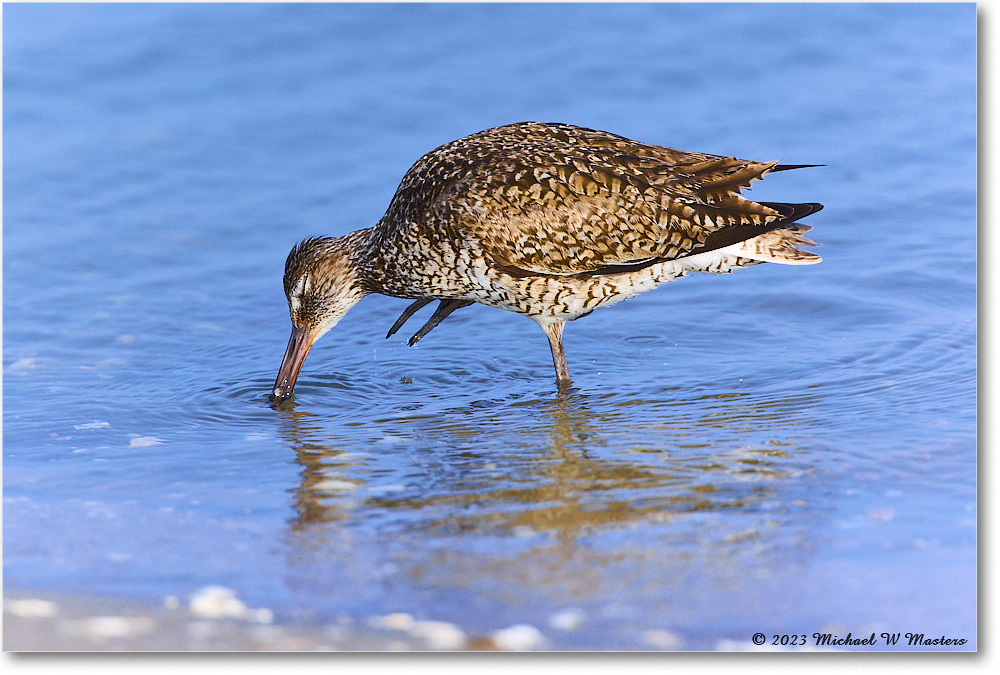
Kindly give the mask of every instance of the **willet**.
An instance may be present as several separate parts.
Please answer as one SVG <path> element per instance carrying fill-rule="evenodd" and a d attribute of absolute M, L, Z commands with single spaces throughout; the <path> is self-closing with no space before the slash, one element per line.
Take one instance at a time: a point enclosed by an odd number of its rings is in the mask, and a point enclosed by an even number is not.
<path fill-rule="evenodd" d="M 307 352 L 360 300 L 371 292 L 415 300 L 388 331 L 388 338 L 417 310 L 437 299 L 440 303 L 428 322 L 408 341 L 411 346 L 457 309 L 479 302 L 532 318 L 547 334 L 559 387 L 568 386 L 570 378 L 562 343 L 563 324 L 692 272 L 723 273 L 756 263 L 813 264 L 821 257 L 798 246 L 815 246 L 797 220 L 821 209 L 823 205 L 754 202 L 739 195 L 742 189 L 769 172 L 810 166 L 751 161 L 648 145 L 609 133 L 567 125 L 526 122 L 489 129 L 443 145 L 420 158 L 404 176 L 383 218 L 374 226 L 339 237 L 312 237 L 297 243 L 286 259 L 284 282 L 293 330 L 270 399 L 274 403 L 290 397 Z"/>

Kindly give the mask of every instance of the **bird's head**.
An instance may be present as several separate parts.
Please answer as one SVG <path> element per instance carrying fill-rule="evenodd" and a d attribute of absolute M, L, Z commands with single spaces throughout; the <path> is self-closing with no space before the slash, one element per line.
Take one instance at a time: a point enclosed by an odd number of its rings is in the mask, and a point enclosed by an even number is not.
<path fill-rule="evenodd" d="M 291 336 L 272 391 L 269 398 L 272 403 L 278 403 L 290 397 L 300 370 L 308 352 L 318 339 L 336 325 L 339 321 L 366 293 L 360 280 L 357 267 L 351 254 L 353 239 L 349 236 L 336 238 L 314 237 L 303 240 L 293 247 L 286 260 L 283 282 L 292 324 Z"/>

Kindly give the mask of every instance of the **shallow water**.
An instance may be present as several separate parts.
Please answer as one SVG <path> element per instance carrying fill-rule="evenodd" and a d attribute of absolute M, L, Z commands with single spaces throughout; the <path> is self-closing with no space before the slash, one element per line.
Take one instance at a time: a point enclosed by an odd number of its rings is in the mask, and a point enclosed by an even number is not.
<path fill-rule="evenodd" d="M 10 5 L 4 8 L 3 448 L 5 586 L 156 599 L 218 583 L 285 620 L 319 621 L 405 612 L 480 634 L 521 622 L 536 625 L 553 648 L 707 648 L 746 643 L 753 633 L 912 631 L 976 639 L 976 102 L 974 5 L 667 5 L 608 6 Z M 827 209 L 809 218 L 825 262 L 811 267 L 759 265 L 728 276 L 685 279 L 567 326 L 566 346 L 575 389 L 557 394 L 545 338 L 531 321 L 481 305 L 460 311 L 414 348 L 384 332 L 409 301 L 373 296 L 362 302 L 309 355 L 293 401 L 274 411 L 266 402 L 290 329 L 280 279 L 287 249 L 304 235 L 344 233 L 377 221 L 403 173 L 424 151 L 478 129 L 525 119 L 569 122 L 685 149 L 827 166 L 773 175 L 752 190 L 757 200 L 822 201 Z M 549 620 L 570 608 L 580 626 L 562 631 Z"/>

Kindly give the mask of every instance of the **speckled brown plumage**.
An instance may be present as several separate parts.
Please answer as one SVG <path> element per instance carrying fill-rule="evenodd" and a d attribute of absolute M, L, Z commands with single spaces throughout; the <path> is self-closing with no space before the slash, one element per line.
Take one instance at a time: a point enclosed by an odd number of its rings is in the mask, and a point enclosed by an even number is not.
<path fill-rule="evenodd" d="M 528 122 L 489 129 L 439 147 L 417 161 L 402 180 L 383 218 L 374 226 L 337 238 L 311 238 L 299 243 L 287 257 L 284 282 L 294 330 L 271 397 L 279 401 L 290 396 L 298 371 L 311 345 L 367 293 L 378 293 L 416 300 L 389 331 L 391 336 L 413 312 L 434 299 L 442 301 L 432 319 L 410 340 L 413 344 L 454 310 L 478 302 L 529 316 L 547 332 L 560 385 L 570 381 L 561 343 L 562 324 L 693 271 L 719 273 L 761 262 L 808 265 L 821 259 L 798 246 L 815 244 L 802 235 L 809 228 L 794 221 L 822 208 L 820 204 L 789 204 L 749 201 L 739 191 L 771 171 L 797 167 L 682 151 L 640 143 L 609 133 L 566 125 Z"/>

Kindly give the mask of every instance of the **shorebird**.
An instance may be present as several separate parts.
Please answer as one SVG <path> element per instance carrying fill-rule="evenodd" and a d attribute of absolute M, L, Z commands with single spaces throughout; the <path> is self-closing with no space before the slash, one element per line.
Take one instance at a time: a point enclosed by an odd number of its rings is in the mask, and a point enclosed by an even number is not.
<path fill-rule="evenodd" d="M 294 245 L 286 260 L 283 281 L 292 323 L 292 333 L 271 394 L 273 404 L 289 398 L 310 347 L 366 295 L 376 293 L 413 300 L 386 334 L 388 339 L 418 310 L 436 299 L 440 303 L 431 317 L 408 341 L 411 346 L 456 310 L 477 302 L 521 314 L 535 321 L 547 335 L 559 388 L 571 383 L 562 342 L 563 324 L 693 272 L 724 273 L 756 263 L 814 264 L 822 258 L 800 247 L 817 245 L 802 235 L 810 228 L 795 221 L 821 209 L 822 204 L 753 202 L 739 192 L 769 172 L 813 166 L 751 161 L 649 145 L 606 132 L 562 124 L 527 122 L 493 128 L 450 142 L 424 155 L 406 173 L 378 224 L 338 237 L 310 237 Z"/>

